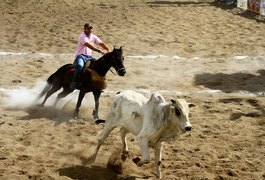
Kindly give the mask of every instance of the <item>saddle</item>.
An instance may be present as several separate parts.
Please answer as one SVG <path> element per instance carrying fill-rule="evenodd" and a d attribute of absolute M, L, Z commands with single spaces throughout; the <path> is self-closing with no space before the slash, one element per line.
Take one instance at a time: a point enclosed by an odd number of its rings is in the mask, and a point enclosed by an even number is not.
<path fill-rule="evenodd" d="M 86 68 L 88 68 L 91 62 L 91 60 L 94 60 L 92 59 L 89 61 L 87 61 L 84 66 L 81 73 L 79 74 L 82 74 Z M 70 67 L 69 72 L 74 72 L 75 70 L 75 63 L 74 61 L 73 66 Z"/>

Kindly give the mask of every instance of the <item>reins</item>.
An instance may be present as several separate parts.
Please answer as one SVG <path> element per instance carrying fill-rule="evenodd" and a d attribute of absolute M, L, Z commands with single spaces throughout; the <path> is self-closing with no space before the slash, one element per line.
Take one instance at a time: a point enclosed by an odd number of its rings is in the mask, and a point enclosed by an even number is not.
<path fill-rule="evenodd" d="M 111 72 L 115 75 L 117 75 L 117 73 L 115 73 L 110 67 L 110 72 Z"/>

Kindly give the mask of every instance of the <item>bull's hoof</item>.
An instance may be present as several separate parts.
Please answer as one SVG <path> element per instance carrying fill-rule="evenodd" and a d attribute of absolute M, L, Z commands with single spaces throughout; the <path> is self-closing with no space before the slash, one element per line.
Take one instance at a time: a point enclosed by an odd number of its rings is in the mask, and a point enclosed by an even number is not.
<path fill-rule="evenodd" d="M 97 125 L 103 123 L 105 123 L 105 120 L 100 119 L 96 119 L 98 120 L 95 120 L 95 124 Z"/>
<path fill-rule="evenodd" d="M 127 152 L 125 152 L 121 154 L 121 158 L 124 162 L 127 158 L 129 153 Z"/>
<path fill-rule="evenodd" d="M 133 162 L 138 166 L 140 165 L 138 165 L 140 161 L 141 161 L 139 157 L 135 158 L 134 157 Z"/>
<path fill-rule="evenodd" d="M 158 179 L 161 179 L 163 177 L 160 175 L 156 175 L 157 180 Z"/>

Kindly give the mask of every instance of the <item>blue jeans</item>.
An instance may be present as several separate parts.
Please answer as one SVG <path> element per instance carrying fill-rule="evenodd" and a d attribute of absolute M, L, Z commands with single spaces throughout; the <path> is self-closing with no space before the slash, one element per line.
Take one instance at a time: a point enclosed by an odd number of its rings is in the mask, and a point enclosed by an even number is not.
<path fill-rule="evenodd" d="M 74 63 L 75 63 L 75 71 L 74 73 L 72 82 L 76 82 L 77 80 L 77 78 L 81 72 L 86 62 L 94 58 L 91 56 L 86 55 L 82 54 L 81 54 L 77 56 Z"/>

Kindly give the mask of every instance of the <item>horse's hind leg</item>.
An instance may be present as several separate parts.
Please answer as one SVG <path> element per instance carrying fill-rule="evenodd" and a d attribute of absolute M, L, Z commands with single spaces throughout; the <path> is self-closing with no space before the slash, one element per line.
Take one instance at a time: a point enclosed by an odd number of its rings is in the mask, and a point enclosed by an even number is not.
<path fill-rule="evenodd" d="M 38 96 L 39 97 L 36 97 L 33 103 L 34 104 L 38 104 L 39 100 L 44 96 L 51 87 L 51 85 L 47 82 L 45 86 L 41 92 Z M 42 105 L 41 103 L 40 106 Z"/>
<path fill-rule="evenodd" d="M 41 92 L 38 97 L 38 99 L 42 98 L 42 96 L 44 96 L 51 87 L 52 86 L 48 83 L 47 83 L 44 88 Z"/>
<path fill-rule="evenodd" d="M 68 88 L 66 88 L 64 87 L 62 92 L 58 94 L 56 100 L 54 104 L 54 106 L 56 106 L 59 100 L 63 98 L 72 92 L 74 91 Z"/>
<path fill-rule="evenodd" d="M 59 85 L 52 85 L 51 89 L 48 91 L 43 101 L 43 102 L 39 105 L 44 106 L 45 103 L 49 97 L 61 88 L 61 86 Z"/>

